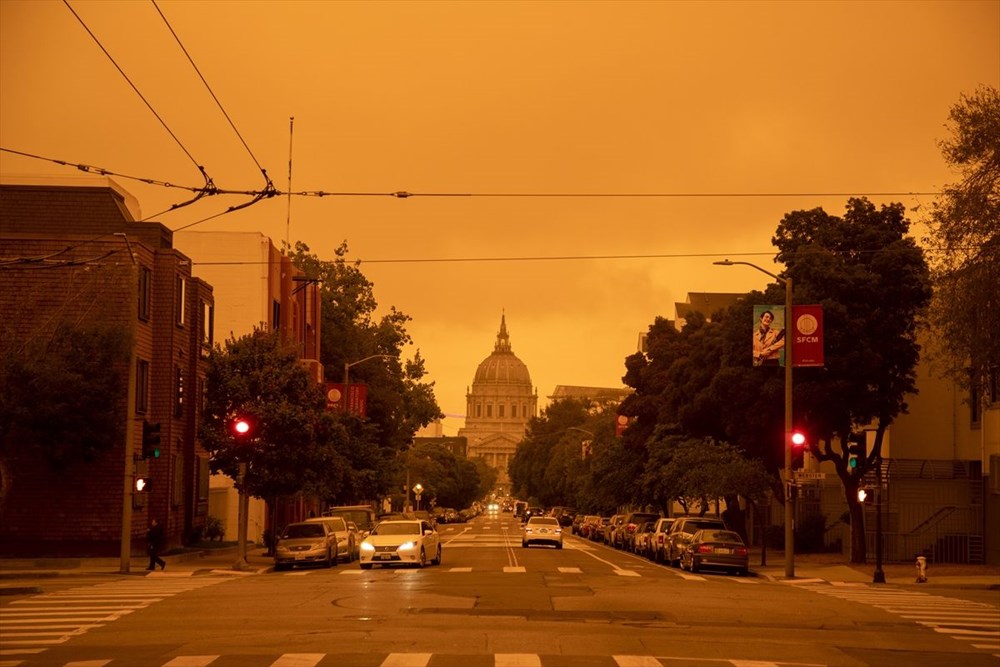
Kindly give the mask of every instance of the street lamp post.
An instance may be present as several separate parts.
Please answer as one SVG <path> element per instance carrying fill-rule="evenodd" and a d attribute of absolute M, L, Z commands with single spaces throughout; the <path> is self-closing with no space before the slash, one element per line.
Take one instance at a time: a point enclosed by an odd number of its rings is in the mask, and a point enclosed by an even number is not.
<path fill-rule="evenodd" d="M 388 358 L 392 358 L 392 355 L 382 354 L 375 354 L 353 362 L 345 362 L 344 367 L 344 413 L 347 414 L 349 407 L 349 369 L 354 366 L 373 359 L 380 358 L 386 359 Z"/>
<path fill-rule="evenodd" d="M 793 284 L 791 277 L 781 277 L 749 262 L 734 261 L 726 260 L 713 262 L 713 264 L 726 266 L 739 265 L 749 266 L 777 280 L 785 289 L 785 384 L 784 399 L 785 407 L 784 472 L 785 480 L 784 527 L 785 578 L 794 578 L 794 513 L 792 487 L 793 482 L 792 469 L 792 446 L 791 439 L 793 428 L 793 376 L 792 341 L 787 332 L 792 319 L 792 306 Z"/>

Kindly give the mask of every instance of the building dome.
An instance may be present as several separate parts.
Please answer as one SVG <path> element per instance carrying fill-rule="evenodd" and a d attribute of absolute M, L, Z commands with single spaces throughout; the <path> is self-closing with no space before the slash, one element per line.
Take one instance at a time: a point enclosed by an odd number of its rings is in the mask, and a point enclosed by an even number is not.
<path fill-rule="evenodd" d="M 532 385 L 528 368 L 511 350 L 510 342 L 505 323 L 506 318 L 502 317 L 500 329 L 493 353 L 479 364 L 474 377 L 473 384 L 495 384 L 522 385 L 530 389 Z"/>

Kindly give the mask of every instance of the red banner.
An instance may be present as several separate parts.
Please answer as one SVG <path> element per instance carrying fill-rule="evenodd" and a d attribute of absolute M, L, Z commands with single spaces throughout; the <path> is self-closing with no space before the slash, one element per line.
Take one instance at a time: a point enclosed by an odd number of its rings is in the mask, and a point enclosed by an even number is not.
<path fill-rule="evenodd" d="M 824 367 L 823 324 L 822 307 L 818 305 L 795 305 L 791 308 L 793 312 L 792 323 L 792 358 L 794 367 Z"/>
<path fill-rule="evenodd" d="M 366 417 L 367 399 L 367 384 L 351 383 L 345 396 L 344 385 L 340 383 L 328 383 L 326 385 L 326 406 L 328 410 L 344 410 L 346 404 L 346 409 L 350 414 L 354 414 L 363 418 Z"/>

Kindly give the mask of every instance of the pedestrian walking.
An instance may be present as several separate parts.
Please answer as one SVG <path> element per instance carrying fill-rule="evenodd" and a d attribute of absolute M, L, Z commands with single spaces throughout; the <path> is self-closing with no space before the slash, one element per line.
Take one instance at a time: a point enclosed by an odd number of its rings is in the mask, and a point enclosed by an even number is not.
<path fill-rule="evenodd" d="M 154 517 L 147 532 L 147 544 L 149 556 L 149 564 L 146 570 L 155 570 L 155 566 L 159 565 L 161 570 L 165 569 L 165 561 L 159 557 L 159 553 L 163 546 L 164 540 L 164 535 L 162 527 Z"/>

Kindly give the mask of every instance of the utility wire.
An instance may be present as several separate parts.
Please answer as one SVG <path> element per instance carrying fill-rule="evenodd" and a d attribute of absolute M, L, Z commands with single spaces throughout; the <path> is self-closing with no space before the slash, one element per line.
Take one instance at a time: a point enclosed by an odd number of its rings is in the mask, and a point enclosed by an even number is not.
<path fill-rule="evenodd" d="M 196 167 L 205 179 L 205 189 L 215 188 L 212 182 L 204 168 L 198 162 L 143 95 L 99 40 L 73 8 L 67 0 L 63 0 L 63 2 L 103 52 L 157 119 L 168 133 Z"/>
<path fill-rule="evenodd" d="M 266 171 L 259 162 L 216 95 L 171 25 L 156 2 L 156 0 L 150 0 L 176 41 L 182 51 L 224 116 L 263 176 L 265 180 L 265 191 L 275 191 L 274 186 Z"/>

